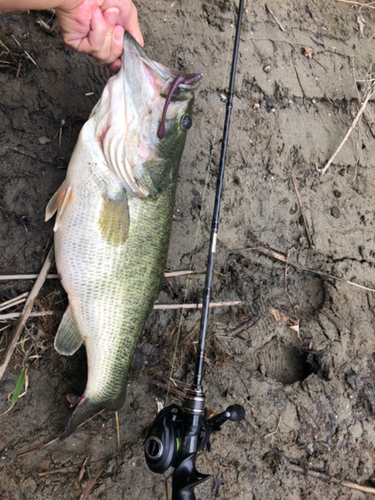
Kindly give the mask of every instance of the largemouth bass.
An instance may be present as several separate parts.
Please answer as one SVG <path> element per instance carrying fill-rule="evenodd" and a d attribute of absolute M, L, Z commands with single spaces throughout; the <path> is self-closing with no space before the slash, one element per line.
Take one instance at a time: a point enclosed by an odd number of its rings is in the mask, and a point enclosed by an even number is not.
<path fill-rule="evenodd" d="M 190 126 L 194 91 L 202 75 L 182 76 L 149 59 L 144 51 L 130 35 L 125 34 L 121 71 L 109 80 L 100 99 L 81 131 L 69 164 L 65 181 L 50 201 L 46 210 L 46 221 L 57 212 L 55 227 L 55 256 L 60 279 L 69 299 L 69 305 L 62 319 L 55 338 L 55 349 L 63 355 L 73 355 L 84 341 L 87 353 L 88 375 L 86 387 L 61 437 L 66 438 L 77 426 L 100 409 L 119 410 L 124 402 L 127 375 L 138 340 L 159 292 L 166 262 L 172 219 L 178 169 L 185 142 L 186 132 Z"/>

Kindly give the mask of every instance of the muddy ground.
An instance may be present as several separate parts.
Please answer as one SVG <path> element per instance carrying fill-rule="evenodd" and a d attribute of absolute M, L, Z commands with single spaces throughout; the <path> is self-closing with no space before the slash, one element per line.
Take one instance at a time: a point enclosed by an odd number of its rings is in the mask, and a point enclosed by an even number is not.
<path fill-rule="evenodd" d="M 362 499 L 374 497 L 374 474 L 375 408 L 375 292 L 354 286 L 374 287 L 375 107 L 371 98 L 360 121 L 325 175 L 319 172 L 339 146 L 367 94 L 374 55 L 375 11 L 335 1 L 268 0 L 268 10 L 264 2 L 247 2 L 243 24 L 212 297 L 214 301 L 242 300 L 239 306 L 217 308 L 211 313 L 204 383 L 208 409 L 219 411 L 236 402 L 246 408 L 246 419 L 239 424 L 228 423 L 212 439 L 212 451 L 199 453 L 198 468 L 213 478 L 197 489 L 197 499 Z M 157 410 L 156 400 L 178 402 L 192 376 L 199 312 L 155 311 L 149 320 L 130 373 L 127 402 L 119 414 L 121 442 L 117 456 L 115 415 L 105 412 L 74 433 L 68 440 L 41 447 L 60 435 L 70 413 L 64 394 L 83 391 L 87 367 L 83 349 L 70 360 L 55 353 L 52 340 L 67 299 L 57 280 L 47 280 L 33 311 L 56 311 L 54 316 L 30 319 L 0 385 L 0 499 L 78 499 L 91 483 L 90 497 L 104 500 L 166 498 L 166 477 L 150 473 L 142 455 L 146 432 Z M 109 73 L 86 56 L 73 53 L 62 44 L 57 25 L 49 12 L 7 16 L 0 20 L 0 242 L 0 275 L 39 272 L 51 240 L 52 222 L 44 223 L 44 206 L 60 184 L 79 131 L 99 97 Z M 138 1 L 137 5 L 147 53 L 162 63 L 186 72 L 202 71 L 205 75 L 196 99 L 194 121 L 181 166 L 168 265 L 169 270 L 204 269 L 208 247 L 211 215 L 225 109 L 225 97 L 234 33 L 235 3 L 231 1 Z M 200 301 L 204 278 L 202 274 L 192 278 L 170 278 L 161 291 L 159 303 L 192 303 Z M 32 282 L 28 280 L 0 281 L 1 303 L 30 290 Z M 27 366 L 27 391 L 7 414 L 9 399 L 23 368 Z M 10 341 L 14 320 L 2 320 L 0 330 L 1 357 Z M 165 389 L 171 366 L 178 392 L 168 396 Z M 354 482 L 355 489 L 339 483 Z M 44 31 L 40 18 L 51 28 Z M 19 311 L 21 306 L 0 313 Z"/>

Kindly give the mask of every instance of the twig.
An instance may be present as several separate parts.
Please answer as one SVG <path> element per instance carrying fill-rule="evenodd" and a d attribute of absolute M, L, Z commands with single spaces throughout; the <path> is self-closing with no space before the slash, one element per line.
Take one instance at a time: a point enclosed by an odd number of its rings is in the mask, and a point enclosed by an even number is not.
<path fill-rule="evenodd" d="M 154 304 L 154 310 L 169 310 L 192 309 L 202 309 L 202 303 L 190 303 L 188 304 Z M 210 308 L 225 307 L 235 306 L 240 305 L 244 303 L 244 301 L 236 300 L 238 301 L 218 302 L 214 302 L 210 303 Z M 38 312 L 34 312 L 28 313 L 28 317 L 37 317 L 50 316 L 60 314 L 62 314 L 62 311 L 40 311 Z M 16 319 L 21 317 L 25 313 L 17 312 L 12 313 L 0 314 L 0 321 L 6 321 Z"/>
<path fill-rule="evenodd" d="M 41 311 L 37 312 L 32 312 L 28 314 L 28 318 L 33 317 L 37 317 L 50 316 L 63 313 L 61 312 L 63 311 Z M 22 312 L 13 312 L 15 313 L 10 313 L 0 314 L 0 322 L 5 321 L 12 320 L 20 318 L 23 314 Z"/>
<path fill-rule="evenodd" d="M 368 4 L 363 3 L 352 0 L 336 0 L 337 2 L 344 3 L 361 6 L 362 7 L 366 7 L 371 9 L 375 9 L 375 6 L 371 5 L 371 4 L 375 2 L 371 2 Z"/>
<path fill-rule="evenodd" d="M 17 455 L 17 458 L 23 457 L 38 452 L 54 443 L 59 441 L 60 439 L 61 438 L 57 437 L 41 446 L 39 448 L 28 451 Z M 93 415 L 85 421 L 80 424 L 77 428 L 78 429 L 105 411 L 103 410 L 105 409 L 101 410 L 97 413 Z M 99 463 L 115 456 L 117 456 L 117 454 L 109 456 L 94 462 L 92 462 L 88 465 Z M 52 472 L 48 471 L 44 473 L 40 473 L 39 475 L 45 475 L 50 473 L 54 473 L 55 468 Z M 81 464 L 76 465 L 81 467 Z"/>
<path fill-rule="evenodd" d="M 198 304 L 156 304 L 154 305 L 154 309 L 170 310 L 171 309 L 199 309 L 203 308 L 201 303 L 196 303 Z M 210 308 L 233 306 L 240 305 L 244 303 L 244 301 L 236 300 L 238 301 L 219 302 L 215 302 L 217 303 L 211 302 L 210 304 Z"/>
<path fill-rule="evenodd" d="M 25 301 L 28 294 L 27 292 L 8 300 L 0 304 L 0 311 L 2 311 L 20 304 L 21 303 Z"/>
<path fill-rule="evenodd" d="M 265 4 L 266 9 L 270 14 L 278 25 L 282 32 L 287 32 L 281 24 L 280 22 L 274 14 L 272 10 L 271 10 L 267 4 Z"/>
<path fill-rule="evenodd" d="M 311 237 L 309 231 L 306 219 L 303 212 L 302 207 L 299 196 L 294 177 L 291 177 L 292 182 L 295 193 L 296 194 L 297 202 L 302 218 L 305 230 L 309 245 L 310 249 L 313 246 Z"/>
<path fill-rule="evenodd" d="M 64 472 L 74 468 L 82 468 L 84 465 L 88 467 L 89 466 L 98 464 L 117 457 L 117 453 L 114 454 L 105 456 L 105 457 L 94 461 L 88 462 L 87 463 L 87 458 L 83 464 L 81 463 L 71 464 L 71 465 L 38 473 L 38 477 L 42 477 L 59 473 Z M 25 454 L 19 455 L 17 457 L 26 456 L 26 452 Z M 28 454 L 33 453 L 33 451 L 30 452 L 28 452 Z M 57 442 L 60 438 L 56 438 Z M 34 450 L 34 451 L 38 451 L 39 450 Z"/>
<path fill-rule="evenodd" d="M 43 472 L 38 473 L 38 477 L 42 477 L 55 474 L 62 472 L 64 472 L 71 469 L 78 468 L 82 468 L 83 464 L 81 463 L 77 464 L 72 464 L 68 466 L 63 467 L 50 470 Z M 18 455 L 21 456 L 26 456 L 24 455 Z M 28 452 L 31 453 L 33 452 Z"/>
<path fill-rule="evenodd" d="M 342 148 L 353 130 L 364 112 L 369 101 L 374 94 L 374 88 L 373 83 L 370 88 L 366 93 L 366 96 L 357 114 L 340 144 L 336 151 L 331 157 L 323 169 L 318 171 L 323 175 L 327 170 L 330 166 Z"/>
<path fill-rule="evenodd" d="M 338 479 L 323 473 L 303 468 L 294 464 L 287 463 L 286 468 L 287 470 L 295 472 L 302 474 L 321 480 L 344 486 L 348 488 L 367 493 L 375 494 L 375 488 L 363 486 L 350 482 L 346 481 L 341 481 Z"/>
<path fill-rule="evenodd" d="M 9 48 L 0 40 L 0 47 L 1 47 L 6 50 L 7 54 L 9 54 L 11 52 Z"/>
<path fill-rule="evenodd" d="M 288 261 L 288 264 L 292 266 L 297 270 L 309 272 L 324 277 L 336 280 L 367 291 L 375 292 L 375 289 L 367 287 L 333 275 L 319 271 L 303 266 Z M 241 250 L 246 250 L 259 251 L 259 252 L 274 258 L 283 262 L 287 262 L 286 258 L 283 254 L 261 246 L 246 248 Z"/>
<path fill-rule="evenodd" d="M 182 398 L 183 399 L 186 395 L 184 391 L 181 390 L 174 387 L 169 386 L 165 383 L 158 381 L 159 380 L 150 379 L 148 382 L 153 385 L 174 395 Z"/>
<path fill-rule="evenodd" d="M 75 481 L 75 485 L 80 486 L 80 484 L 84 476 L 85 472 L 85 468 L 88 461 L 88 457 L 86 457 L 83 462 L 81 466 L 80 470 L 77 475 Z M 81 490 L 82 492 L 82 487 Z"/>
<path fill-rule="evenodd" d="M 29 280 L 38 278 L 38 274 L 22 274 L 20 275 L 4 275 L 0 276 L 0 281 L 25 280 Z M 45 279 L 57 279 L 59 275 L 55 274 L 48 274 Z"/>
<path fill-rule="evenodd" d="M 31 56 L 26 50 L 22 49 L 27 58 L 39 69 L 37 64 L 33 58 Z M 10 35 L 20 48 L 21 48 L 21 44 L 20 43 L 16 38 L 14 35 Z"/>
<path fill-rule="evenodd" d="M 279 429 L 279 428 L 281 421 L 281 416 L 280 414 L 275 430 L 268 434 L 264 436 L 264 439 L 270 437 L 275 434 L 276 434 Z"/>
<path fill-rule="evenodd" d="M 49 270 L 54 260 L 53 253 L 53 245 L 48 254 L 37 279 L 28 297 L 20 318 L 13 332 L 11 340 L 6 352 L 2 363 L 0 366 L 0 380 L 1 380 L 6 370 L 16 346 L 17 342 L 29 316 L 40 289 L 44 283 Z"/>
<path fill-rule="evenodd" d="M 24 50 L 24 52 L 28 59 L 39 69 L 37 64 L 36 62 L 26 50 Z"/>
<path fill-rule="evenodd" d="M 16 458 L 23 457 L 24 457 L 34 453 L 43 449 L 53 444 L 54 443 L 59 441 L 59 437 L 57 437 L 41 446 L 41 447 L 16 455 L 18 457 Z"/>
<path fill-rule="evenodd" d="M 20 275 L 0 275 L 0 281 L 24 280 L 36 279 L 39 276 L 36 274 L 22 274 Z M 181 277 L 186 275 L 199 274 L 204 274 L 205 271 L 183 270 L 182 271 L 178 271 L 166 272 L 164 276 L 167 278 L 174 277 Z M 58 274 L 48 274 L 45 279 L 58 279 Z"/>
<path fill-rule="evenodd" d="M 117 444 L 117 455 L 119 454 L 120 450 L 120 431 L 119 420 L 118 411 L 115 411 L 116 428 Z"/>
<path fill-rule="evenodd" d="M 241 324 L 237 327 L 230 331 L 228 335 L 231 338 L 237 335 L 243 331 L 257 323 L 257 320 L 258 322 L 259 318 L 253 318 L 248 320 L 247 320 Z"/>
<path fill-rule="evenodd" d="M 183 270 L 181 271 L 167 272 L 163 275 L 167 278 L 172 277 L 178 277 L 188 275 L 199 274 L 203 274 L 206 272 L 203 270 Z"/>
<path fill-rule="evenodd" d="M 91 492 L 93 488 L 104 471 L 104 468 L 102 468 L 95 476 L 92 480 L 88 485 L 85 490 L 81 495 L 79 499 L 80 500 L 86 500 Z"/>

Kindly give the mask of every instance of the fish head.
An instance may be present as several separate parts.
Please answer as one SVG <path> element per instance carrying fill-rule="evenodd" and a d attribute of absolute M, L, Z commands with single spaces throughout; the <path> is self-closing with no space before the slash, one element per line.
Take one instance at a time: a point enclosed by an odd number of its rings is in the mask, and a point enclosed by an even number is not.
<path fill-rule="evenodd" d="M 185 143 L 187 130 L 191 127 L 194 94 L 202 74 L 183 75 L 152 60 L 132 36 L 126 33 L 124 39 L 124 50 L 121 60 L 121 70 L 109 80 L 98 103 L 90 116 L 95 122 L 95 135 L 97 140 L 101 142 L 104 156 L 109 168 L 116 174 L 130 194 L 141 196 L 156 196 L 168 180 L 173 177 L 173 166 L 179 164 Z"/>

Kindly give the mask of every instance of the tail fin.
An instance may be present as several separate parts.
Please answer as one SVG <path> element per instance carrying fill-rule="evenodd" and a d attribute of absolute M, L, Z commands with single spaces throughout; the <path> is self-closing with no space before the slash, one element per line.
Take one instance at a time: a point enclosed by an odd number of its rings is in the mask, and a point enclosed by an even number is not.
<path fill-rule="evenodd" d="M 75 408 L 62 435 L 60 437 L 60 441 L 66 439 L 79 425 L 83 423 L 89 418 L 97 412 L 104 408 L 103 402 L 97 402 L 93 401 L 88 397 L 84 394 L 83 394 Z"/>

